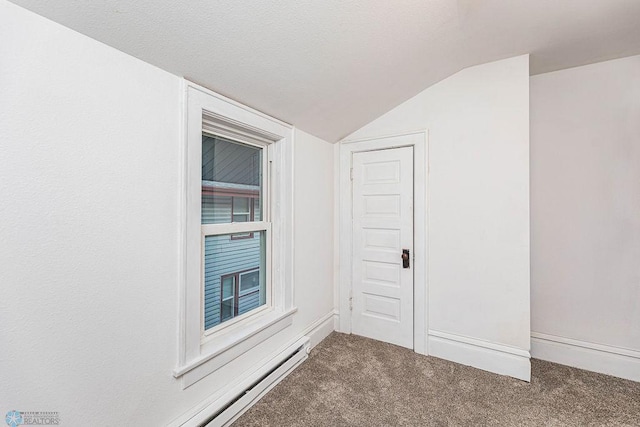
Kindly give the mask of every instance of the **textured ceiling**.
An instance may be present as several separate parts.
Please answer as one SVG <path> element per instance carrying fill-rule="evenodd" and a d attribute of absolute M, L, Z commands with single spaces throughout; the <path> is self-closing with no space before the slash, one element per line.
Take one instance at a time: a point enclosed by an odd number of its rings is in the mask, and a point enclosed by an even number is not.
<path fill-rule="evenodd" d="M 425 88 L 465 67 L 531 52 L 531 73 L 535 74 L 640 53 L 640 0 L 226 0 L 192 0 L 185 2 L 170 0 L 12 0 L 17 4 L 177 75 L 187 78 L 332 142 L 352 132 Z"/>

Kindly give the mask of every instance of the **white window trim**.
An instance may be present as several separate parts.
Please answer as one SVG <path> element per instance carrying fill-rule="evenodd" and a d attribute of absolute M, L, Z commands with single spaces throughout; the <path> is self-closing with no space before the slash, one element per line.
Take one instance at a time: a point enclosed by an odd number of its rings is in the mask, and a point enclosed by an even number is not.
<path fill-rule="evenodd" d="M 184 80 L 183 133 L 180 150 L 179 221 L 179 286 L 180 290 L 179 309 L 179 346 L 178 363 L 173 373 L 176 378 L 182 378 L 183 389 L 223 366 L 240 355 L 281 330 L 292 324 L 292 316 L 296 310 L 294 306 L 293 269 L 293 190 L 293 128 L 289 125 L 190 82 Z M 215 130 L 216 134 L 234 139 L 241 135 L 243 140 L 260 145 L 269 144 L 270 178 L 269 192 L 264 209 L 270 211 L 271 253 L 271 305 L 266 309 L 260 310 L 229 327 L 205 337 L 203 333 L 202 320 L 201 264 L 202 260 L 200 204 L 201 200 L 201 150 L 203 129 L 209 131 Z M 241 233 L 248 225 L 238 222 L 235 226 Z M 203 112 L 207 112 L 207 121 L 203 123 Z"/>

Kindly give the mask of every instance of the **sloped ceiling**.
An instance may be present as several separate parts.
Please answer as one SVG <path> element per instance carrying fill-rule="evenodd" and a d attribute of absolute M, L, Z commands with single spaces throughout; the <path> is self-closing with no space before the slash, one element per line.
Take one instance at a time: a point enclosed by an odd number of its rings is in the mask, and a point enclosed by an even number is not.
<path fill-rule="evenodd" d="M 531 73 L 536 74 L 640 53 L 640 0 L 192 0 L 181 2 L 173 0 L 13 0 L 17 4 L 170 72 L 182 76 L 285 121 L 331 142 L 349 134 L 420 91 L 465 67 L 531 52 Z"/>

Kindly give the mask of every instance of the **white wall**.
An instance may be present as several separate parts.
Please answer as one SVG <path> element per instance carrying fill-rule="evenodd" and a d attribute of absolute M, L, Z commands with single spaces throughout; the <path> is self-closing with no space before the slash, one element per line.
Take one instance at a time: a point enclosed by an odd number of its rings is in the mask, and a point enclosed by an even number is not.
<path fill-rule="evenodd" d="M 425 128 L 429 130 L 428 225 L 429 260 L 428 264 L 429 306 L 430 353 L 490 370 L 528 379 L 528 359 L 530 323 L 529 278 L 529 82 L 528 59 L 526 55 L 466 69 L 425 90 L 348 137 L 354 139 L 386 135 Z"/>
<path fill-rule="evenodd" d="M 532 322 L 534 356 L 634 379 L 640 382 L 640 56 L 625 58 L 531 77 L 531 198 Z M 621 352 L 635 358 L 621 357 Z"/>
<path fill-rule="evenodd" d="M 65 425 L 164 425 L 228 384 L 265 357 L 304 332 L 325 315 L 332 328 L 332 234 L 333 220 L 332 157 L 333 145 L 296 131 L 295 164 L 295 300 L 299 309 L 292 326 L 184 391 L 172 374 L 178 354 L 178 191 L 181 79 L 4 1 L 0 1 L 0 196 L 0 380 L 0 414 L 13 409 L 25 411 L 59 411 Z"/>
<path fill-rule="evenodd" d="M 333 234 L 334 220 L 333 153 L 334 145 L 296 129 L 294 137 L 295 142 L 294 149 L 294 204 L 295 208 L 294 217 L 295 242 L 294 253 L 294 278 L 296 285 L 294 292 L 295 305 L 299 308 L 299 315 L 294 318 L 294 326 L 306 327 L 320 317 L 331 313 L 328 321 L 333 331 L 333 281 L 334 267 Z M 317 343 L 312 341 L 312 346 Z"/>

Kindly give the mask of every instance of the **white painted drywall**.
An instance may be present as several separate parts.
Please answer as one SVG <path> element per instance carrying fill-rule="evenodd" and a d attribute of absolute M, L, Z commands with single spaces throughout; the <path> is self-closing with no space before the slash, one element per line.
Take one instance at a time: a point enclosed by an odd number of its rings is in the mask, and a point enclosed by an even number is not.
<path fill-rule="evenodd" d="M 640 55 L 531 77 L 531 193 L 532 331 L 584 342 L 640 351 Z M 640 359 L 636 367 L 636 378 L 640 378 Z"/>
<path fill-rule="evenodd" d="M 530 316 L 529 279 L 529 78 L 528 59 L 526 55 L 465 69 L 417 95 L 348 137 L 354 139 L 386 135 L 425 128 L 429 130 L 428 233 L 429 330 L 461 339 L 470 338 L 474 344 L 487 343 L 495 349 L 520 349 L 513 354 L 526 355 L 529 348 Z"/>
<path fill-rule="evenodd" d="M 322 316 L 333 312 L 334 303 L 333 288 L 334 261 L 333 238 L 334 217 L 333 154 L 334 145 L 296 129 L 294 136 L 294 204 L 295 208 L 294 219 L 295 244 L 294 249 L 294 278 L 296 285 L 294 292 L 294 302 L 300 313 L 294 319 L 294 326 L 300 324 L 305 327 Z"/>
<path fill-rule="evenodd" d="M 295 299 L 299 309 L 292 326 L 184 391 L 172 374 L 178 354 L 178 189 L 181 94 L 179 78 L 122 53 L 7 2 L 0 1 L 0 17 L 0 272 L 0 414 L 13 409 L 24 411 L 58 411 L 65 426 L 164 425 L 215 393 L 333 310 L 332 206 L 332 145 L 296 131 L 295 156 Z"/>

